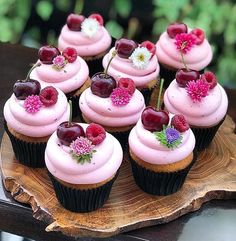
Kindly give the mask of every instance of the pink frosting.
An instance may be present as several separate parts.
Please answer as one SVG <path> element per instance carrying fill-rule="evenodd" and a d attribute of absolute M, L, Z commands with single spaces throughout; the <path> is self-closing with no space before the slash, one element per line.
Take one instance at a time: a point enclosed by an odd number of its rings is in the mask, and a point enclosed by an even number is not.
<path fill-rule="evenodd" d="M 175 43 L 175 39 L 170 38 L 167 33 L 168 32 L 164 32 L 160 37 L 157 43 L 156 44 L 156 52 L 159 62 L 163 64 L 167 65 L 176 69 L 183 68 L 185 68 L 184 67 L 180 53 L 180 52 L 176 47 Z M 212 50 L 210 45 L 207 40 L 208 39 L 204 39 L 203 43 L 199 45 L 194 45 L 191 49 L 187 54 L 184 54 L 185 61 L 188 67 L 188 68 L 196 70 L 201 70 L 205 68 L 211 61 L 212 59 Z M 191 29 L 188 30 L 191 31 Z"/>
<path fill-rule="evenodd" d="M 123 106 L 115 106 L 113 105 L 110 97 L 106 98 L 102 98 L 93 94 L 90 88 L 88 88 L 81 94 L 79 102 L 80 108 L 83 114 L 90 120 L 105 126 L 118 127 L 126 126 L 135 124 L 138 121 L 145 106 L 144 98 L 140 91 L 136 90 L 132 96 L 130 101 L 127 105 Z"/>
<path fill-rule="evenodd" d="M 127 77 L 133 79 L 134 82 L 137 87 L 141 87 L 145 86 L 151 81 L 156 79 L 159 74 L 160 69 L 158 61 L 156 56 L 153 56 L 150 61 L 146 69 L 138 69 L 134 67 L 131 60 L 123 58 L 120 58 L 117 54 L 112 61 L 108 69 L 108 74 L 114 77 L 117 81 L 121 77 Z M 105 69 L 112 55 L 112 52 L 116 49 L 113 47 L 108 54 L 105 55 L 103 59 L 103 65 L 104 69 Z"/>
<path fill-rule="evenodd" d="M 40 66 L 34 69 L 30 75 L 30 78 L 33 79 L 37 80 L 43 85 L 53 85 L 57 88 L 61 89 L 64 93 L 68 93 L 73 91 L 81 87 L 88 78 L 89 74 L 89 70 L 87 65 L 85 61 L 80 57 L 78 56 L 75 62 L 71 63 L 67 63 L 65 67 L 63 69 L 59 70 L 55 70 L 52 66 L 51 64 L 43 64 Z"/>
<path fill-rule="evenodd" d="M 62 122 L 69 120 L 69 107 L 66 96 L 58 88 L 58 101 L 53 105 L 49 107 L 42 107 L 39 111 L 33 114 L 26 112 L 23 106 L 24 100 L 18 100 L 14 94 L 9 98 L 5 104 L 4 109 L 4 117 L 8 124 L 16 131 L 21 134 L 32 137 L 44 137 L 52 134 L 56 130 L 58 125 Z"/>
<path fill-rule="evenodd" d="M 111 37 L 107 30 L 102 26 L 99 26 L 98 33 L 97 31 L 96 35 L 90 38 L 80 31 L 72 31 L 66 26 L 68 25 L 64 25 L 58 40 L 58 46 L 61 51 L 67 47 L 73 47 L 77 49 L 78 55 L 83 56 L 94 56 L 99 54 L 105 51 L 110 47 L 111 43 Z"/>
<path fill-rule="evenodd" d="M 101 182 L 113 176 L 117 171 L 121 164 L 123 157 L 123 152 L 120 143 L 110 134 L 106 132 L 106 137 L 103 142 L 95 146 L 96 153 L 94 153 L 90 163 L 84 163 L 83 165 L 79 163 L 74 159 L 72 157 L 68 149 L 70 149 L 60 144 L 55 131 L 48 141 L 45 153 L 45 162 L 48 169 L 51 174 L 59 179 L 69 183 L 76 184 L 92 184 Z M 83 127 L 84 131 L 88 125 L 79 123 Z"/>
<path fill-rule="evenodd" d="M 186 89 L 178 86 L 176 80 L 173 80 L 167 89 L 164 95 L 164 100 L 165 108 L 172 113 L 177 114 L 182 113 L 186 118 L 186 119 L 190 125 L 199 126 L 210 126 L 216 124 L 221 120 L 222 120 L 225 115 L 227 111 L 228 103 L 228 99 L 226 94 L 223 88 L 218 84 L 217 84 L 215 88 L 211 89 L 206 97 L 202 98 L 201 102 L 194 103 L 187 93 Z"/>
<path fill-rule="evenodd" d="M 190 129 L 182 133 L 183 138 L 181 144 L 176 148 L 171 149 L 165 146 L 158 141 L 153 133 L 145 129 L 144 128 L 140 119 L 135 126 L 131 131 L 129 137 L 129 147 L 134 154 L 141 159 L 146 162 L 153 164 L 167 164 L 174 163 L 183 159 L 187 157 L 193 150 L 195 146 L 195 138 L 193 133 Z"/>

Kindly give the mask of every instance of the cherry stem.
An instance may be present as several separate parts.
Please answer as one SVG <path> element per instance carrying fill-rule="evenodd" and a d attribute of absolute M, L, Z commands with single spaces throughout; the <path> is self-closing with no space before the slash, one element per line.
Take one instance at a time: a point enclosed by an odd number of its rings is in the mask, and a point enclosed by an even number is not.
<path fill-rule="evenodd" d="M 157 106 L 157 110 L 161 110 L 160 109 L 161 95 L 162 93 L 164 81 L 163 77 L 160 81 L 160 85 L 158 97 Z"/>
<path fill-rule="evenodd" d="M 73 101 L 69 100 L 70 111 L 69 120 L 69 125 L 71 125 L 72 119 L 72 102 Z"/>
<path fill-rule="evenodd" d="M 109 61 L 104 72 L 105 74 L 105 78 L 107 78 L 107 75 L 109 74 L 107 74 L 109 66 L 114 57 L 116 56 L 117 52 L 115 49 L 112 53 L 112 56 Z"/>
<path fill-rule="evenodd" d="M 186 46 L 186 42 L 184 42 L 181 47 L 180 52 L 182 60 L 183 63 L 185 68 L 186 68 L 187 72 L 189 70 L 185 61 L 183 54 L 183 50 Z"/>
<path fill-rule="evenodd" d="M 38 67 L 42 64 L 38 62 L 39 63 L 34 64 L 30 69 L 27 74 L 26 79 L 25 77 L 25 81 L 28 80 L 30 75 L 34 68 L 35 69 L 37 67 Z"/>

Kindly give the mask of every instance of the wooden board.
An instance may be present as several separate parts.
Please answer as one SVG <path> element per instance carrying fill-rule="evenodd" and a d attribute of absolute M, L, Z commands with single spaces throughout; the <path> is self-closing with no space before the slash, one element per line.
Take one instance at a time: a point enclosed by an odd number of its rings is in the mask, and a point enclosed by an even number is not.
<path fill-rule="evenodd" d="M 3 138 L 1 148 L 1 167 L 4 184 L 7 189 L 17 201 L 31 205 L 33 210 L 33 216 L 48 223 L 46 231 L 60 231 L 68 235 L 76 237 L 87 236 L 105 237 L 147 226 L 168 222 L 179 217 L 184 214 L 199 209 L 203 203 L 213 199 L 217 199 L 236 198 L 236 135 L 233 133 L 234 129 L 234 122 L 228 116 L 218 132 L 213 142 L 209 148 L 201 153 L 197 161 L 192 168 L 182 189 L 178 192 L 169 196 L 161 197 L 157 197 L 146 194 L 139 189 L 135 184 L 131 172 L 131 168 L 126 158 L 121 167 L 120 173 L 112 189 L 109 199 L 103 208 L 90 213 L 80 214 L 70 212 L 61 207 L 56 198 L 50 181 L 48 177 L 45 169 L 31 169 L 20 164 L 15 160 L 10 143 L 6 133 Z"/>

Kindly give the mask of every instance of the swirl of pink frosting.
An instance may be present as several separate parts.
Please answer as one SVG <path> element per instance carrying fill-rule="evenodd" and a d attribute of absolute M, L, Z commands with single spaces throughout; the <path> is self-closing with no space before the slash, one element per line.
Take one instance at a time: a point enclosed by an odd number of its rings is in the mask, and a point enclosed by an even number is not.
<path fill-rule="evenodd" d="M 131 125 L 135 124 L 138 121 L 145 106 L 144 98 L 140 91 L 136 89 L 132 96 L 130 101 L 127 105 L 123 106 L 115 106 L 113 105 L 110 97 L 106 98 L 102 98 L 93 94 L 90 87 L 82 93 L 80 97 L 79 104 L 81 110 L 84 115 L 90 120 L 105 126 L 115 127 L 119 127 Z"/>
<path fill-rule="evenodd" d="M 125 77 L 133 79 L 134 82 L 137 87 L 145 87 L 151 81 L 156 79 L 159 74 L 160 69 L 158 61 L 156 56 L 155 55 L 151 58 L 147 68 L 143 69 L 138 69 L 134 67 L 131 60 L 130 59 L 120 58 L 117 54 L 112 61 L 108 69 L 108 74 L 115 78 L 118 81 L 120 77 Z M 112 52 L 116 49 L 114 47 L 104 56 L 103 60 L 103 64 L 104 70 L 112 56 Z"/>
<path fill-rule="evenodd" d="M 33 79 L 37 80 L 43 85 L 52 85 L 60 89 L 65 93 L 68 93 L 76 90 L 81 87 L 88 78 L 89 74 L 89 70 L 87 65 L 86 63 L 81 57 L 77 56 L 77 58 L 75 62 L 66 64 L 65 67 L 60 70 L 58 70 L 54 69 L 52 64 L 42 64 L 38 67 L 34 69 L 30 75 L 30 78 Z"/>
<path fill-rule="evenodd" d="M 72 31 L 66 26 L 68 25 L 64 25 L 61 31 L 61 33 L 58 40 L 58 49 L 63 50 L 67 47 L 74 47 L 77 51 L 79 56 L 85 56 L 83 57 L 93 56 L 97 55 L 105 51 L 110 47 L 111 43 L 111 37 L 107 30 L 102 26 L 99 26 L 99 28 L 95 36 L 91 37 L 86 36 L 83 32 L 79 31 Z"/>
<path fill-rule="evenodd" d="M 50 173 L 54 176 L 66 182 L 74 184 L 93 184 L 101 182 L 106 180 L 112 177 L 117 171 L 121 164 L 123 157 L 123 152 L 120 144 L 117 139 L 110 134 L 106 132 L 106 137 L 103 142 L 95 146 L 96 153 L 94 153 L 90 163 L 84 163 L 83 165 L 79 163 L 73 158 L 69 151 L 70 148 L 63 146 L 60 142 L 57 137 L 56 133 L 55 131 L 48 141 L 45 153 L 45 160 L 46 166 Z M 88 125 L 79 123 L 83 127 L 84 131 Z"/>
<path fill-rule="evenodd" d="M 180 52 L 176 47 L 174 37 L 173 39 L 168 36 L 167 32 L 164 32 L 160 37 L 157 43 L 156 44 L 156 52 L 159 62 L 168 66 L 175 68 L 175 69 L 184 68 L 184 65 L 181 56 Z M 198 45 L 194 45 L 188 53 L 184 54 L 184 58 L 188 68 L 196 70 L 201 70 L 203 69 L 211 62 L 212 58 L 212 50 L 210 45 L 206 38 L 205 38 L 202 44 Z M 189 29 L 190 33 L 191 29 Z"/>
<path fill-rule="evenodd" d="M 11 127 L 17 132 L 24 135 L 32 137 L 44 137 L 52 134 L 57 128 L 60 123 L 69 120 L 69 111 L 70 111 L 67 99 L 63 92 L 57 89 L 58 93 L 58 98 L 57 102 L 53 105 L 49 107 L 41 107 L 39 111 L 35 113 L 28 113 L 24 108 L 24 100 L 18 100 L 14 94 L 9 98 L 5 104 L 4 109 L 4 117 L 6 121 L 9 125 Z"/>
<path fill-rule="evenodd" d="M 158 141 L 153 133 L 149 131 L 144 128 L 140 119 L 130 133 L 128 141 L 129 143 L 129 147 L 134 154 L 142 160 L 149 163 L 154 164 L 167 164 L 174 163 L 183 159 L 187 157 L 193 150 L 195 146 L 195 138 L 193 133 L 191 129 L 189 129 L 182 134 L 183 139 L 180 145 L 176 148 L 171 149 L 165 146 Z"/>
<path fill-rule="evenodd" d="M 181 88 L 174 79 L 166 90 L 164 96 L 164 100 L 165 108 L 170 112 L 176 114 L 183 114 L 190 125 L 197 126 L 211 126 L 216 124 L 223 119 L 227 111 L 228 103 L 228 99 L 224 89 L 218 84 L 212 89 L 211 89 L 206 97 L 202 98 L 201 102 L 193 102 L 189 96 L 185 88 Z"/>

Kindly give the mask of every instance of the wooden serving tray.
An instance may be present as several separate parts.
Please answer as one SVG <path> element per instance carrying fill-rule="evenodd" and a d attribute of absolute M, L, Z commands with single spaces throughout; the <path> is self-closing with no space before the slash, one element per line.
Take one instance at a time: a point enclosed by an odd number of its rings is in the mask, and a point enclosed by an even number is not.
<path fill-rule="evenodd" d="M 198 159 L 192 168 L 181 190 L 174 194 L 167 196 L 153 196 L 145 193 L 138 188 L 134 182 L 131 172 L 130 165 L 126 157 L 122 165 L 118 178 L 115 182 L 108 200 L 104 207 L 94 212 L 81 214 L 71 212 L 65 209 L 58 203 L 49 178 L 45 169 L 34 169 L 23 166 L 15 159 L 8 136 L 4 134 L 1 146 L 1 167 L 4 184 L 7 190 L 11 192 L 13 198 L 20 202 L 30 204 L 33 210 L 33 216 L 48 223 L 46 231 L 60 231 L 68 235 L 76 237 L 86 236 L 101 237 L 106 237 L 147 226 L 168 222 L 185 214 L 199 209 L 203 203 L 213 199 L 218 199 L 235 198 L 236 186 L 236 136 L 233 132 L 235 126 L 231 118 L 227 116 L 210 147 L 199 155 Z"/>

